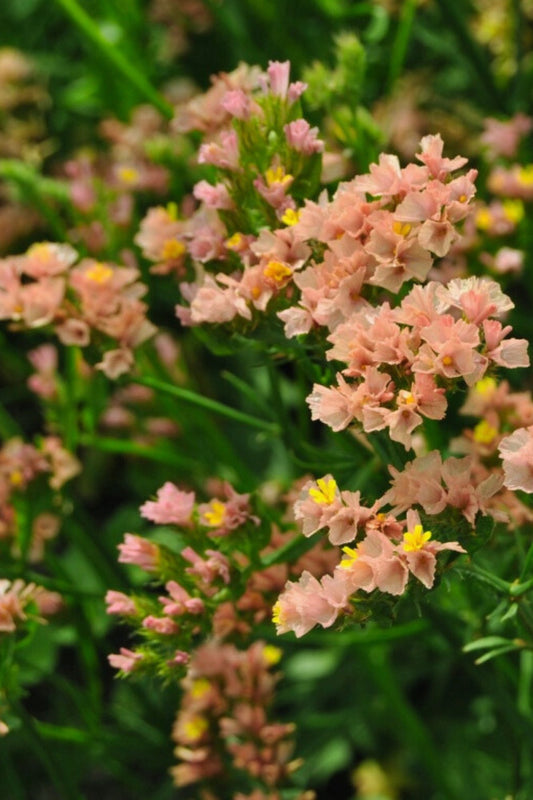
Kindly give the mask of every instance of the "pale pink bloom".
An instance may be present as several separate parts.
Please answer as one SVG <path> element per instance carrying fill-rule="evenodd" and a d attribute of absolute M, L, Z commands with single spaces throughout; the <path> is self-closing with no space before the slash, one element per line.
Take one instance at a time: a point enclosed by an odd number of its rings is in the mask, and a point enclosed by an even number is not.
<path fill-rule="evenodd" d="M 186 613 L 196 615 L 202 613 L 205 609 L 205 605 L 201 598 L 191 597 L 186 590 L 175 581 L 168 581 L 165 587 L 169 593 L 170 597 L 160 596 L 159 600 L 163 605 L 165 614 L 173 616 L 180 616 Z"/>
<path fill-rule="evenodd" d="M 529 493 L 533 493 L 533 426 L 516 429 L 512 434 L 502 439 L 498 447 L 502 459 L 504 472 L 504 486 L 513 491 L 519 490 Z"/>
<path fill-rule="evenodd" d="M 444 314 L 420 331 L 420 336 L 427 344 L 422 345 L 413 363 L 412 371 L 440 375 L 447 378 L 453 378 L 462 377 L 468 385 L 472 385 L 482 377 L 486 369 L 488 362 L 487 358 L 478 353 L 476 348 L 480 343 L 479 331 L 477 326 L 461 319 L 455 320 L 450 314 Z"/>
<path fill-rule="evenodd" d="M 433 451 L 426 455 L 419 457 L 407 463 L 401 472 L 390 465 L 389 470 L 392 476 L 391 488 L 383 496 L 379 502 L 380 507 L 386 504 L 393 506 L 392 513 L 396 515 L 408 509 L 415 504 L 421 505 L 425 512 L 432 515 L 441 513 L 446 506 L 447 496 L 441 482 L 442 468 L 442 461 L 439 451 Z"/>
<path fill-rule="evenodd" d="M 113 614 L 128 616 L 136 615 L 137 611 L 135 601 L 127 595 L 121 592 L 113 590 L 108 590 L 105 597 L 105 601 L 107 606 L 106 612 L 111 615 L 115 615 Z"/>
<path fill-rule="evenodd" d="M 360 491 L 355 492 L 343 491 L 340 495 L 344 505 L 327 521 L 328 533 L 328 538 L 331 543 L 338 546 L 349 543 L 355 539 L 359 528 L 364 528 L 369 519 L 374 516 L 375 509 L 365 507 L 360 504 Z"/>
<path fill-rule="evenodd" d="M 324 151 L 324 142 L 316 137 L 319 131 L 317 127 L 311 128 L 310 124 L 304 119 L 297 119 L 285 125 L 284 130 L 287 141 L 290 147 L 306 155 Z"/>
<path fill-rule="evenodd" d="M 287 338 L 292 338 L 299 335 L 308 333 L 313 326 L 313 317 L 309 310 L 304 307 L 292 306 L 282 311 L 278 312 L 277 316 L 281 319 L 284 324 L 284 333 Z"/>
<path fill-rule="evenodd" d="M 60 438 L 53 436 L 48 436 L 43 438 L 41 446 L 41 450 L 49 463 L 51 474 L 49 481 L 50 486 L 55 490 L 59 490 L 63 485 L 81 472 L 82 466 L 76 456 L 63 447 Z"/>
<path fill-rule="evenodd" d="M 524 339 L 505 339 L 505 336 L 512 330 L 511 326 L 507 326 L 503 327 L 499 321 L 495 320 L 484 320 L 483 325 L 488 357 L 494 362 L 499 365 L 509 368 L 527 367 L 530 363 L 528 353 L 528 341 Z"/>
<path fill-rule="evenodd" d="M 205 553 L 209 558 L 204 559 L 195 552 L 191 547 L 187 546 L 181 552 L 181 556 L 191 564 L 191 567 L 186 568 L 186 572 L 192 575 L 199 577 L 205 584 L 210 585 L 218 578 L 222 579 L 227 585 L 230 581 L 230 561 L 220 552 L 208 549 Z"/>
<path fill-rule="evenodd" d="M 103 359 L 94 366 L 100 370 L 109 378 L 113 380 L 130 371 L 134 364 L 134 357 L 132 351 L 128 348 L 120 348 L 116 349 L 105 351 Z"/>
<path fill-rule="evenodd" d="M 147 572 L 157 572 L 159 567 L 160 557 L 160 550 L 157 544 L 151 542 L 144 538 L 134 534 L 126 533 L 124 537 L 124 542 L 118 545 L 120 553 L 118 560 L 121 563 L 132 564 L 138 566 Z"/>
<path fill-rule="evenodd" d="M 358 191 L 367 193 L 374 196 L 387 197 L 397 196 L 402 197 L 411 189 L 415 189 L 426 184 L 428 177 L 428 172 L 426 168 L 411 164 L 405 170 L 401 169 L 398 156 L 390 154 L 380 154 L 378 164 L 372 163 L 369 168 L 371 173 L 361 176 L 357 176 L 352 183 L 354 188 Z"/>
<path fill-rule="evenodd" d="M 436 295 L 439 285 L 436 281 L 432 281 L 424 286 L 415 286 L 403 300 L 399 308 L 395 309 L 396 318 L 398 322 L 419 328 L 423 328 L 440 318 L 441 313 L 437 308 L 437 302 Z"/>
<path fill-rule="evenodd" d="M 167 662 L 169 665 L 173 665 L 180 666 L 188 664 L 190 660 L 190 655 L 186 652 L 181 650 L 177 650 L 174 656 L 171 661 Z"/>
<path fill-rule="evenodd" d="M 112 654 L 108 655 L 108 661 L 113 668 L 118 669 L 127 674 L 131 673 L 138 667 L 139 663 L 143 658 L 143 654 L 129 650 L 129 649 L 121 647 L 119 654 Z"/>
<path fill-rule="evenodd" d="M 294 518 L 301 522 L 303 536 L 310 536 L 320 529 L 326 527 L 333 516 L 343 508 L 340 492 L 335 481 L 329 474 L 316 481 L 307 481 L 302 488 L 298 499 L 294 506 Z"/>
<path fill-rule="evenodd" d="M 191 524 L 191 519 L 195 501 L 195 493 L 182 491 L 171 482 L 167 482 L 157 491 L 157 501 L 146 501 L 140 508 L 140 515 L 158 524 L 174 524 L 182 526 L 187 526 Z"/>
<path fill-rule="evenodd" d="M 407 564 L 409 571 L 429 589 L 433 586 L 435 577 L 436 563 L 436 554 L 444 550 L 451 550 L 462 553 L 467 551 L 456 541 L 442 543 L 431 539 L 431 532 L 426 532 L 422 535 L 423 530 L 418 513 L 410 509 L 407 514 L 407 532 L 402 545 L 402 557 Z"/>
<path fill-rule="evenodd" d="M 398 292 L 404 282 L 410 279 L 425 280 L 433 262 L 429 253 L 416 240 L 397 233 L 392 229 L 392 216 L 389 225 L 384 221 L 379 227 L 374 228 L 365 246 L 366 251 L 375 257 L 378 263 L 374 272 L 369 282 L 387 289 L 392 292 Z"/>
<path fill-rule="evenodd" d="M 458 156 L 452 159 L 446 158 L 442 156 L 443 147 L 444 143 L 439 133 L 423 137 L 420 143 L 421 152 L 415 156 L 420 161 L 426 165 L 432 177 L 438 180 L 445 180 L 449 173 L 464 166 L 468 161 L 465 157 Z"/>
<path fill-rule="evenodd" d="M 193 194 L 196 199 L 205 203 L 208 207 L 221 210 L 230 210 L 234 208 L 234 204 L 232 199 L 225 184 L 221 183 L 213 185 L 204 179 L 193 186 Z"/>
<path fill-rule="evenodd" d="M 249 494 L 239 494 L 225 481 L 222 486 L 222 492 L 224 496 L 224 501 L 216 498 L 207 503 L 198 505 L 198 513 L 201 524 L 209 527 L 209 536 L 225 536 L 232 530 L 241 526 L 248 520 L 258 524 L 258 519 L 252 515 L 249 503 Z"/>
<path fill-rule="evenodd" d="M 273 94 L 283 98 L 286 97 L 289 85 L 290 65 L 290 61 L 281 62 L 277 61 L 269 61 L 267 72 L 270 92 Z"/>
<path fill-rule="evenodd" d="M 277 211 L 280 216 L 289 208 L 294 209 L 296 205 L 292 197 L 287 193 L 294 179 L 291 175 L 283 175 L 278 178 L 265 180 L 261 175 L 252 182 L 254 186 L 263 199 Z"/>
<path fill-rule="evenodd" d="M 134 239 L 135 243 L 140 247 L 145 257 L 156 262 L 168 262 L 174 265 L 182 263 L 186 248 L 183 239 L 185 224 L 183 220 L 179 220 L 168 208 L 156 207 L 150 209 L 141 222 L 140 229 Z"/>
<path fill-rule="evenodd" d="M 450 221 L 446 219 L 438 221 L 429 219 L 422 224 L 418 233 L 418 240 L 421 246 L 440 257 L 445 256 L 449 251 L 452 244 L 458 237 L 457 232 Z"/>
<path fill-rule="evenodd" d="M 78 252 L 68 244 L 59 244 L 47 242 L 35 243 L 27 250 L 25 255 L 20 257 L 19 266 L 21 272 L 37 280 L 47 277 L 58 275 L 66 271 L 74 264 L 78 257 Z"/>
<path fill-rule="evenodd" d="M 500 274 L 505 274 L 512 273 L 517 275 L 522 273 L 524 264 L 524 252 L 510 247 L 502 247 L 493 256 L 487 253 L 480 256 L 482 261 L 496 272 Z"/>
<path fill-rule="evenodd" d="M 204 163 L 211 164 L 220 168 L 234 171 L 239 168 L 239 143 L 236 131 L 232 130 L 221 130 L 219 137 L 219 143 L 212 141 L 201 145 L 198 154 L 198 163 Z"/>
<path fill-rule="evenodd" d="M 52 322 L 63 300 L 65 292 L 65 282 L 63 278 L 57 277 L 44 278 L 40 281 L 24 285 L 20 289 L 19 298 L 22 308 L 20 315 L 26 325 L 31 328 L 41 327 Z"/>
<path fill-rule="evenodd" d="M 453 279 L 445 286 L 440 286 L 436 289 L 437 307 L 441 313 L 451 308 L 456 308 L 462 311 L 467 321 L 478 325 L 490 316 L 501 316 L 514 307 L 514 303 L 502 292 L 499 284 L 491 279 L 472 276 L 466 279 Z"/>
<path fill-rule="evenodd" d="M 278 599 L 274 607 L 273 617 L 278 635 L 292 630 L 298 638 L 302 636 L 318 624 L 325 628 L 331 626 L 338 616 L 339 610 L 337 604 L 333 605 L 330 600 L 332 586 L 328 586 L 327 594 L 320 582 L 308 572 L 304 571 L 297 582 L 287 582 L 283 592 Z"/>
<path fill-rule="evenodd" d="M 46 399 L 51 399 L 57 396 L 57 369 L 58 363 L 57 350 L 55 346 L 50 344 L 43 344 L 28 353 L 28 359 L 37 371 L 29 377 L 27 382 L 30 389 L 40 396 Z"/>
<path fill-rule="evenodd" d="M 180 628 L 173 620 L 168 617 L 157 617 L 150 615 L 143 619 L 142 623 L 142 627 L 146 629 L 151 630 L 163 635 L 173 635 L 179 632 Z"/>
<path fill-rule="evenodd" d="M 356 389 L 346 382 L 341 373 L 337 373 L 338 386 L 326 387 L 319 384 L 314 384 L 312 392 L 306 399 L 311 411 L 311 419 L 320 420 L 335 431 L 343 430 L 351 423 L 356 415 L 359 406 L 355 401 L 355 396 Z"/>
<path fill-rule="evenodd" d="M 25 584 L 22 580 L 18 579 L 13 582 L 6 579 L 0 579 L 0 635 L 3 633 L 9 633 L 15 631 L 18 623 L 27 619 L 24 609 L 27 604 L 32 598 L 32 594 L 36 588 L 34 584 Z"/>
<path fill-rule="evenodd" d="M 533 125 L 533 120 L 520 112 L 513 117 L 507 120 L 500 120 L 490 117 L 486 118 L 484 122 L 485 129 L 480 138 L 481 142 L 485 145 L 489 151 L 491 158 L 502 156 L 509 158 L 513 158 L 516 154 L 518 147 L 521 138 L 530 131 Z"/>
<path fill-rule="evenodd" d="M 221 105 L 231 116 L 241 120 L 248 119 L 252 112 L 260 111 L 260 107 L 252 101 L 250 96 L 241 89 L 234 89 L 226 92 L 221 101 Z"/>
<path fill-rule="evenodd" d="M 32 534 L 28 557 L 30 562 L 34 563 L 42 560 L 44 554 L 46 542 L 56 537 L 59 531 L 61 524 L 59 517 L 49 512 L 41 512 L 33 519 L 31 532 Z"/>
<path fill-rule="evenodd" d="M 369 531 L 366 536 L 359 544 L 357 548 L 358 558 L 363 557 L 371 568 L 375 585 L 379 590 L 394 595 L 400 595 L 404 592 L 408 578 L 408 571 L 406 566 L 396 553 L 395 547 L 389 538 L 378 531 Z"/>
<path fill-rule="evenodd" d="M 82 347 L 87 346 L 90 342 L 90 329 L 86 322 L 80 319 L 70 318 L 55 326 L 55 331 L 60 341 L 64 344 L 68 346 L 74 345 Z"/>

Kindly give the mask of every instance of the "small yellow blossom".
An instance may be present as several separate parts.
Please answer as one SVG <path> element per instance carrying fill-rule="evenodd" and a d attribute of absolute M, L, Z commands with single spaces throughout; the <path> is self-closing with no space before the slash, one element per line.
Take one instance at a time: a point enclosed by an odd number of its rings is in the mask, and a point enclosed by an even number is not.
<path fill-rule="evenodd" d="M 119 169 L 117 174 L 120 180 L 127 184 L 132 184 L 136 183 L 139 178 L 139 172 L 134 168 L 130 166 L 124 166 Z"/>
<path fill-rule="evenodd" d="M 411 405 L 416 404 L 416 399 L 414 395 L 410 392 L 405 390 L 401 390 L 398 394 L 397 401 L 397 405 Z"/>
<path fill-rule="evenodd" d="M 292 273 L 291 269 L 283 263 L 278 261 L 273 260 L 268 262 L 267 266 L 264 268 L 263 273 L 266 278 L 272 280 L 277 283 L 282 283 L 293 274 Z"/>
<path fill-rule="evenodd" d="M 478 210 L 475 217 L 475 221 L 476 227 L 480 230 L 485 231 L 489 229 L 493 223 L 493 218 L 491 213 L 489 209 L 485 207 Z"/>
<path fill-rule="evenodd" d="M 432 535 L 431 531 L 423 531 L 423 526 L 420 524 L 416 524 L 413 531 L 407 531 L 404 535 L 404 539 L 403 548 L 406 553 L 423 549 L 424 545 L 429 541 Z"/>
<path fill-rule="evenodd" d="M 497 382 L 494 378 L 490 377 L 485 377 L 480 380 L 474 385 L 474 389 L 476 393 L 482 396 L 486 396 L 492 394 L 497 387 Z"/>
<path fill-rule="evenodd" d="M 344 569 L 350 568 L 355 562 L 359 556 L 359 554 L 356 549 L 346 546 L 341 549 L 347 556 L 341 560 L 340 567 Z"/>
<path fill-rule="evenodd" d="M 482 420 L 475 426 L 473 434 L 474 440 L 480 444 L 490 444 L 494 440 L 498 433 L 497 429 L 485 420 Z"/>
<path fill-rule="evenodd" d="M 211 509 L 210 511 L 206 511 L 203 516 L 207 524 L 212 527 L 217 527 L 223 523 L 225 519 L 227 511 L 225 504 L 220 501 L 215 499 L 210 502 Z"/>
<path fill-rule="evenodd" d="M 511 223 L 516 224 L 520 223 L 524 216 L 524 205 L 521 199 L 505 199 L 502 203 L 503 210 L 505 216 Z"/>
<path fill-rule="evenodd" d="M 292 226 L 296 224 L 299 220 L 300 216 L 300 211 L 290 208 L 288 208 L 284 213 L 281 218 L 282 222 L 288 226 Z"/>
<path fill-rule="evenodd" d="M 26 254 L 31 257 L 36 257 L 43 260 L 46 260 L 50 258 L 51 253 L 49 244 L 45 242 L 36 243 L 31 245 Z"/>
<path fill-rule="evenodd" d="M 15 487 L 20 486 L 23 482 L 23 473 L 18 469 L 14 469 L 9 476 L 11 485 Z"/>
<path fill-rule="evenodd" d="M 243 234 L 239 232 L 235 232 L 232 236 L 225 240 L 225 246 L 229 249 L 234 250 L 238 250 L 242 245 L 244 238 Z"/>
<path fill-rule="evenodd" d="M 188 739 L 194 741 L 200 739 L 207 730 L 209 726 L 209 724 L 206 718 L 200 715 L 195 715 L 188 720 L 184 725 L 184 732 Z"/>
<path fill-rule="evenodd" d="M 274 605 L 272 609 L 272 619 L 275 625 L 284 625 L 284 619 L 281 604 L 278 600 Z"/>
<path fill-rule="evenodd" d="M 320 505 L 328 505 L 334 502 L 337 486 L 336 481 L 333 479 L 326 480 L 322 479 L 317 479 L 317 488 L 312 487 L 309 491 L 309 495 L 314 501 L 316 503 Z"/>
<path fill-rule="evenodd" d="M 211 688 L 211 682 L 205 678 L 199 678 L 194 680 L 191 687 L 190 694 L 193 699 L 199 699 L 203 697 L 208 693 Z"/>
<path fill-rule="evenodd" d="M 393 230 L 395 233 L 404 237 L 408 235 L 411 230 L 412 226 L 410 223 L 398 221 L 393 222 Z"/>
<path fill-rule="evenodd" d="M 98 262 L 87 270 L 85 274 L 88 279 L 98 284 L 102 284 L 108 281 L 113 276 L 113 269 L 104 263 Z"/>
<path fill-rule="evenodd" d="M 528 187 L 533 185 L 533 164 L 528 164 L 520 169 L 518 173 L 518 182 L 524 186 Z"/>
<path fill-rule="evenodd" d="M 272 645 L 266 645 L 263 650 L 263 656 L 265 661 L 268 666 L 272 666 L 276 664 L 281 660 L 282 654 L 282 650 L 279 648 Z"/>
<path fill-rule="evenodd" d="M 164 242 L 161 254 L 162 260 L 170 260 L 180 258 L 186 251 L 186 247 L 184 243 L 176 239 L 169 239 Z"/>
<path fill-rule="evenodd" d="M 272 168 L 267 169 L 265 175 L 267 185 L 271 186 L 276 183 L 284 184 L 293 180 L 293 176 L 285 173 L 283 167 L 279 166 L 278 167 Z"/>

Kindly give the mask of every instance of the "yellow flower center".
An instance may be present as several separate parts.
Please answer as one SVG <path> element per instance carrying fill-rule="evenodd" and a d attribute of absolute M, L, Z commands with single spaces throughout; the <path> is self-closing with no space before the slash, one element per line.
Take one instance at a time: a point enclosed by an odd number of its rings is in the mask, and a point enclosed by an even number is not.
<path fill-rule="evenodd" d="M 397 234 L 403 237 L 407 236 L 411 230 L 412 226 L 410 223 L 398 221 L 393 222 L 393 231 Z"/>
<path fill-rule="evenodd" d="M 164 242 L 161 254 L 161 257 L 165 260 L 170 260 L 180 258 L 186 251 L 186 247 L 184 243 L 176 239 L 169 239 Z"/>
<path fill-rule="evenodd" d="M 10 482 L 14 487 L 19 486 L 23 483 L 23 474 L 20 469 L 16 469 L 11 472 L 10 477 Z"/>
<path fill-rule="evenodd" d="M 282 222 L 288 226 L 292 226 L 296 224 L 299 220 L 300 216 L 300 211 L 290 208 L 288 208 L 284 213 L 281 218 Z"/>
<path fill-rule="evenodd" d="M 271 186 L 276 183 L 280 183 L 284 184 L 292 180 L 293 176 L 285 173 L 283 167 L 279 166 L 278 167 L 272 168 L 267 169 L 265 175 L 267 185 Z"/>
<path fill-rule="evenodd" d="M 108 281 L 113 276 L 113 269 L 103 263 L 98 262 L 88 269 L 85 274 L 88 279 L 96 283 L 102 284 Z"/>
<path fill-rule="evenodd" d="M 244 238 L 242 234 L 237 232 L 225 241 L 225 246 L 229 249 L 238 249 L 242 245 Z"/>
<path fill-rule="evenodd" d="M 485 420 L 481 420 L 474 429 L 473 436 L 475 441 L 481 444 L 490 444 L 494 440 L 498 433 L 497 429 Z"/>
<path fill-rule="evenodd" d="M 190 694 L 193 699 L 199 699 L 206 695 L 209 691 L 211 687 L 211 683 L 205 678 L 199 678 L 194 680 L 191 687 Z"/>
<path fill-rule="evenodd" d="M 127 184 L 134 184 L 138 180 L 139 176 L 139 172 L 134 168 L 130 166 L 121 167 L 118 171 L 118 176 L 120 180 Z"/>
<path fill-rule="evenodd" d="M 272 280 L 277 283 L 282 283 L 293 274 L 292 273 L 291 269 L 281 262 L 273 260 L 269 262 L 263 271 L 264 276 L 268 279 Z"/>
<path fill-rule="evenodd" d="M 208 728 L 209 724 L 206 718 L 199 715 L 197 715 L 190 718 L 184 725 L 184 732 L 188 739 L 193 740 L 197 740 L 201 738 Z"/>
<path fill-rule="evenodd" d="M 502 203 L 504 214 L 507 219 L 514 224 L 518 224 L 524 217 L 524 203 L 519 199 L 505 199 Z"/>
<path fill-rule="evenodd" d="M 403 548 L 405 552 L 416 551 L 423 549 L 424 545 L 429 541 L 432 535 L 431 531 L 423 531 L 423 527 L 421 524 L 417 524 L 412 531 L 404 532 L 404 537 Z"/>
<path fill-rule="evenodd" d="M 533 185 L 533 164 L 529 164 L 520 169 L 518 173 L 518 180 L 521 185 L 528 187 Z"/>
<path fill-rule="evenodd" d="M 336 481 L 333 479 L 326 480 L 322 479 L 317 479 L 317 488 L 312 487 L 309 491 L 309 495 L 314 501 L 316 503 L 320 505 L 328 505 L 334 502 L 337 486 Z"/>
<path fill-rule="evenodd" d="M 453 363 L 453 359 L 451 356 L 447 355 L 448 356 L 444 356 L 442 360 L 442 364 L 445 366 L 451 366 Z"/>
<path fill-rule="evenodd" d="M 401 390 L 398 394 L 397 401 L 397 405 L 411 405 L 416 404 L 416 399 L 414 395 L 410 392 L 405 390 Z"/>
<path fill-rule="evenodd" d="M 272 609 L 272 619 L 275 625 L 284 625 L 284 617 L 280 601 L 278 600 L 274 605 Z"/>
<path fill-rule="evenodd" d="M 342 560 L 340 564 L 340 568 L 346 569 L 351 567 L 355 562 L 359 556 L 357 549 L 346 546 L 341 549 L 346 555 Z"/>
<path fill-rule="evenodd" d="M 480 208 L 476 214 L 475 219 L 476 226 L 480 230 L 486 231 L 491 227 L 493 220 L 492 214 L 488 208 Z"/>
<path fill-rule="evenodd" d="M 36 257 L 43 260 L 47 260 L 50 258 L 51 254 L 50 248 L 47 242 L 33 244 L 28 250 L 27 255 L 32 257 Z"/>
<path fill-rule="evenodd" d="M 216 527 L 222 524 L 225 519 L 227 511 L 225 504 L 220 501 L 215 499 L 210 504 L 211 510 L 204 513 L 204 518 L 207 524 L 212 527 Z"/>
<path fill-rule="evenodd" d="M 263 656 L 265 661 L 268 666 L 272 666 L 276 664 L 281 660 L 282 654 L 282 650 L 279 648 L 272 645 L 266 645 L 263 650 Z"/>
<path fill-rule="evenodd" d="M 495 379 L 491 377 L 485 377 L 477 382 L 474 387 L 475 392 L 482 396 L 486 396 L 492 394 L 497 387 L 497 383 Z"/>

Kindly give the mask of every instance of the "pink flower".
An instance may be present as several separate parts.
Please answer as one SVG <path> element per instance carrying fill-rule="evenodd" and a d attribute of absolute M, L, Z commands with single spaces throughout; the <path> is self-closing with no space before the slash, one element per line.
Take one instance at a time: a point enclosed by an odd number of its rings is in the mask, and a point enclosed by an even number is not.
<path fill-rule="evenodd" d="M 317 138 L 319 129 L 317 127 L 311 128 L 309 123 L 304 119 L 297 119 L 285 125 L 284 130 L 288 145 L 302 154 L 309 155 L 323 151 L 324 147 L 324 142 Z"/>
<path fill-rule="evenodd" d="M 112 654 L 108 655 L 108 661 L 112 667 L 120 670 L 125 673 L 129 674 L 135 670 L 143 658 L 143 654 L 132 651 L 126 648 L 120 648 L 120 654 Z"/>
<path fill-rule="evenodd" d="M 215 185 L 210 184 L 207 180 L 203 180 L 194 185 L 193 191 L 194 197 L 198 200 L 204 202 L 207 207 L 224 210 L 229 210 L 234 208 L 234 204 L 229 194 L 227 187 L 222 182 Z"/>
<path fill-rule="evenodd" d="M 329 586 L 329 592 L 325 591 L 321 583 L 308 572 L 304 570 L 298 582 L 288 582 L 273 609 L 273 618 L 278 634 L 285 633 L 292 630 L 298 638 L 302 636 L 318 624 L 325 628 L 332 625 L 339 613 L 338 600 L 333 604 L 327 596 L 332 594 Z"/>
<path fill-rule="evenodd" d="M 105 600 L 107 607 L 106 612 L 111 615 L 115 614 L 127 616 L 135 615 L 137 611 L 135 603 L 133 599 L 121 592 L 112 590 L 110 590 L 106 593 Z"/>
<path fill-rule="evenodd" d="M 118 561 L 122 563 L 137 565 L 147 572 L 157 572 L 160 558 L 160 551 L 157 545 L 139 536 L 127 532 L 124 537 L 124 542 L 118 545 L 120 553 Z"/>
<path fill-rule="evenodd" d="M 96 368 L 102 371 L 109 378 L 113 380 L 130 371 L 134 363 L 134 357 L 132 351 L 128 348 L 125 347 L 106 351 L 101 361 L 96 364 Z"/>
<path fill-rule="evenodd" d="M 182 526 L 188 526 L 191 522 L 191 517 L 195 501 L 195 496 L 194 492 L 184 492 L 170 482 L 167 482 L 157 491 L 157 501 L 148 501 L 140 507 L 140 512 L 142 516 L 158 524 L 174 524 Z"/>
<path fill-rule="evenodd" d="M 533 493 L 533 426 L 516 429 L 511 435 L 502 439 L 498 447 L 502 459 L 504 472 L 504 485 L 509 489 L 514 491 L 519 490 L 529 493 Z"/>

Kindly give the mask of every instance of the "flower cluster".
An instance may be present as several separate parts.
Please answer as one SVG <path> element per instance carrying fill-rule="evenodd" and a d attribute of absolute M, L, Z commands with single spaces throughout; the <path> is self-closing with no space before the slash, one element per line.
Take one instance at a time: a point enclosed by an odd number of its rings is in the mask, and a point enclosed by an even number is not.
<path fill-rule="evenodd" d="M 134 349 L 154 334 L 156 329 L 146 318 L 147 305 L 141 300 L 147 288 L 137 280 L 139 273 L 135 267 L 118 266 L 89 259 L 78 260 L 78 253 L 70 245 L 42 242 L 31 246 L 24 255 L 7 257 L 0 261 L 0 319 L 10 320 L 19 327 L 30 329 L 52 326 L 62 344 L 86 347 L 91 341 L 91 334 L 96 334 L 102 341 L 114 343 L 112 349 L 106 349 L 102 359 L 97 365 L 109 378 L 115 378 L 132 367 Z"/>
<path fill-rule="evenodd" d="M 216 782 L 225 780 L 230 771 L 242 793 L 234 796 L 274 800 L 279 797 L 277 790 L 288 784 L 290 775 L 299 764 L 289 760 L 293 747 L 291 736 L 295 725 L 270 721 L 269 713 L 278 676 L 269 670 L 281 658 L 281 650 L 257 640 L 247 650 L 238 650 L 235 646 L 214 641 L 208 641 L 196 650 L 187 675 L 182 682 L 185 694 L 173 728 L 173 739 L 177 746 L 175 752 L 179 762 L 171 771 L 177 787 L 206 783 L 215 791 L 208 796 L 217 799 Z M 255 788 L 252 796 L 244 793 Z M 312 795 L 304 795 L 311 800 Z"/>

